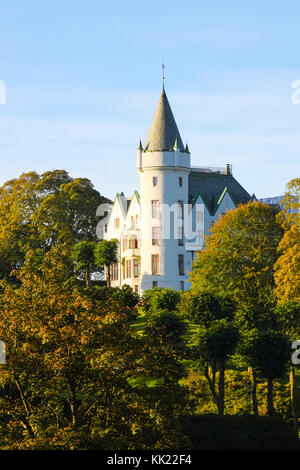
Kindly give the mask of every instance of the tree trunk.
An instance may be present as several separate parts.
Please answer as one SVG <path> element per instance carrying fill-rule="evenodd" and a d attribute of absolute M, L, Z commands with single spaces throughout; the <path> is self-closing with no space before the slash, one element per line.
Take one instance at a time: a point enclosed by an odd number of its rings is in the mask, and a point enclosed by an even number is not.
<path fill-rule="evenodd" d="M 259 414 L 258 410 L 257 393 L 257 386 L 256 371 L 251 367 L 249 367 L 248 370 L 252 387 L 252 393 L 251 391 L 252 396 L 252 400 L 253 410 L 254 415 L 258 416 Z"/>
<path fill-rule="evenodd" d="M 225 378 L 225 363 L 223 362 L 220 363 L 219 374 L 219 413 L 222 417 L 224 414 L 224 398 Z"/>
<path fill-rule="evenodd" d="M 291 408 L 293 420 L 293 429 L 297 435 L 298 437 L 298 420 L 296 408 L 295 397 L 295 370 L 294 366 L 290 366 L 290 376 L 289 374 L 290 381 L 290 396 Z"/>
<path fill-rule="evenodd" d="M 111 284 L 110 268 L 110 266 L 108 266 L 106 267 L 107 271 L 106 277 L 107 283 L 107 287 L 110 288 Z"/>
<path fill-rule="evenodd" d="M 267 410 L 269 418 L 272 418 L 274 415 L 273 393 L 273 380 L 269 378 L 267 380 Z"/>
<path fill-rule="evenodd" d="M 85 270 L 85 278 L 86 288 L 88 288 L 89 287 L 90 275 L 88 266 Z"/>
<path fill-rule="evenodd" d="M 215 369 L 206 367 L 204 371 L 204 375 L 206 378 L 208 382 L 213 398 L 214 401 L 217 407 L 218 411 L 218 413 L 220 408 L 219 405 L 219 399 L 218 395 L 216 391 L 215 384 Z"/>

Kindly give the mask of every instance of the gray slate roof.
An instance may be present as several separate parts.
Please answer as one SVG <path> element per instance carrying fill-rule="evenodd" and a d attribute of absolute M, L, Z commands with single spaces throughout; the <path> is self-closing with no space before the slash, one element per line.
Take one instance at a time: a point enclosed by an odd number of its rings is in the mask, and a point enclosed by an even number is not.
<path fill-rule="evenodd" d="M 214 215 L 218 207 L 218 200 L 226 188 L 235 206 L 239 204 L 245 204 L 254 199 L 250 195 L 235 179 L 232 175 L 192 171 L 189 176 L 189 198 L 190 202 L 195 202 L 199 194 L 202 197 L 203 201 L 211 215 Z"/>
<path fill-rule="evenodd" d="M 184 151 L 184 147 L 170 106 L 164 89 L 163 87 L 156 109 L 144 146 L 144 151 L 173 151 L 176 139 L 177 137 L 177 145 L 181 151 Z"/>

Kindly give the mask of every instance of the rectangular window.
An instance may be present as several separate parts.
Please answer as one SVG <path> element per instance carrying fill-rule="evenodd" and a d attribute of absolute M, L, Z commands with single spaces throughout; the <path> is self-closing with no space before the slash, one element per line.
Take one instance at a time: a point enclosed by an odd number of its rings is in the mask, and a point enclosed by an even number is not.
<path fill-rule="evenodd" d="M 153 186 L 157 186 L 157 177 L 155 177 L 157 176 L 153 177 Z"/>
<path fill-rule="evenodd" d="M 159 274 L 159 255 L 157 254 L 153 255 L 152 256 L 152 274 L 155 275 Z"/>
<path fill-rule="evenodd" d="M 158 218 L 159 216 L 159 201 L 157 200 L 153 200 L 152 203 L 152 217 L 154 218 Z"/>
<path fill-rule="evenodd" d="M 131 216 L 131 225 L 134 225 L 134 216 Z"/>
<path fill-rule="evenodd" d="M 180 281 L 180 290 L 184 292 L 184 281 Z"/>
<path fill-rule="evenodd" d="M 152 284 L 152 288 L 154 288 L 158 286 L 158 285 L 157 281 L 153 281 Z"/>
<path fill-rule="evenodd" d="M 107 233 L 107 225 L 105 225 L 104 228 L 104 232 Z"/>
<path fill-rule="evenodd" d="M 136 224 L 138 224 L 138 215 L 136 215 Z"/>
<path fill-rule="evenodd" d="M 126 251 L 127 249 L 127 238 L 123 238 L 123 251 Z"/>
<path fill-rule="evenodd" d="M 179 254 L 178 257 L 178 269 L 179 275 L 184 275 L 184 256 L 183 254 Z"/>
<path fill-rule="evenodd" d="M 138 294 L 138 285 L 135 285 L 134 288 L 134 292 Z"/>
<path fill-rule="evenodd" d="M 179 186 L 182 187 L 182 177 L 179 177 Z"/>
<path fill-rule="evenodd" d="M 160 228 L 158 227 L 152 227 L 152 245 L 159 245 L 160 235 Z"/>
<path fill-rule="evenodd" d="M 126 260 L 126 278 L 131 278 L 131 260 Z"/>
<path fill-rule="evenodd" d="M 178 204 L 178 217 L 179 219 L 183 219 L 183 201 L 180 201 L 179 199 L 177 206 Z"/>
<path fill-rule="evenodd" d="M 183 229 L 182 227 L 178 227 L 178 244 L 179 246 L 183 246 Z"/>
<path fill-rule="evenodd" d="M 120 220 L 119 218 L 115 218 L 114 221 L 114 226 L 115 228 L 119 228 Z"/>
<path fill-rule="evenodd" d="M 134 259 L 134 276 L 136 279 L 139 275 L 139 266 L 138 259 Z"/>
<path fill-rule="evenodd" d="M 117 281 L 118 279 L 118 264 L 116 263 L 111 266 L 111 280 L 113 281 Z"/>

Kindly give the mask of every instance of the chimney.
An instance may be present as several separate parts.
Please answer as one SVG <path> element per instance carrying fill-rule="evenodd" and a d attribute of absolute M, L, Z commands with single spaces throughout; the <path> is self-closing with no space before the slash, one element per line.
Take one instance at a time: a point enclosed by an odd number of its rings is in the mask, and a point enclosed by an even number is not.
<path fill-rule="evenodd" d="M 230 164 L 226 164 L 225 169 L 225 174 L 228 175 L 232 175 L 232 165 Z"/>

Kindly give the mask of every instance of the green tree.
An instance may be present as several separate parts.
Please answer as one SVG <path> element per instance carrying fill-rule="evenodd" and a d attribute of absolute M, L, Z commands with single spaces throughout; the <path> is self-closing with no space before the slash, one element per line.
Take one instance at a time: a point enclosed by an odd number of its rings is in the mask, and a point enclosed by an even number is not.
<path fill-rule="evenodd" d="M 193 342 L 193 355 L 200 365 L 208 382 L 213 398 L 217 406 L 220 415 L 224 415 L 224 400 L 226 363 L 228 359 L 234 352 L 239 340 L 239 333 L 237 328 L 224 319 L 212 322 L 208 328 L 200 327 L 194 335 Z M 217 391 L 216 376 L 217 371 L 219 372 L 218 389 Z"/>
<path fill-rule="evenodd" d="M 150 318 L 150 317 L 159 315 L 163 312 L 175 312 L 179 303 L 181 298 L 180 293 L 172 288 L 160 288 L 156 287 L 145 291 L 143 295 L 143 305 L 140 309 L 140 313 L 145 315 Z"/>
<path fill-rule="evenodd" d="M 260 371 L 263 377 L 267 379 L 267 399 L 268 417 L 274 417 L 273 391 L 273 383 L 275 379 L 282 377 L 286 369 L 287 364 L 290 357 L 290 345 L 287 336 L 283 333 L 279 331 L 267 330 L 253 330 L 244 334 L 244 336 L 240 348 L 240 350 L 247 360 L 249 364 Z"/>
<path fill-rule="evenodd" d="M 195 364 L 203 371 L 204 375 L 208 382 L 213 398 L 217 406 L 219 414 L 224 414 L 224 405 L 225 373 L 227 358 L 233 354 L 239 339 L 239 333 L 233 322 L 237 306 L 235 301 L 227 295 L 222 296 L 209 292 L 189 291 L 183 294 L 179 308 L 179 312 L 198 327 L 196 331 L 192 336 L 191 344 L 192 350 L 192 357 L 195 361 Z M 219 375 L 218 385 L 216 381 L 217 371 Z"/>
<path fill-rule="evenodd" d="M 98 220 L 96 216 L 96 210 L 99 205 L 110 201 L 98 193 L 88 179 L 80 178 L 72 179 L 65 170 L 54 170 L 39 175 L 34 172 L 23 174 L 18 178 L 6 182 L 0 189 L 0 278 L 9 279 L 12 271 L 23 266 L 27 250 L 41 249 L 45 252 L 58 243 L 67 243 L 71 245 L 83 240 L 90 241 L 96 241 L 96 227 Z"/>
<path fill-rule="evenodd" d="M 84 272 L 84 275 L 86 286 L 88 289 L 90 282 L 92 272 L 97 270 L 95 262 L 95 251 L 97 244 L 96 242 L 89 242 L 83 241 L 79 242 L 72 247 L 71 257 L 75 264 L 77 270 L 80 274 Z"/>
<path fill-rule="evenodd" d="M 106 271 L 107 287 L 110 287 L 111 285 L 110 267 L 114 264 L 118 262 L 118 240 L 102 240 L 95 249 L 95 262 L 98 267 L 105 267 Z"/>

